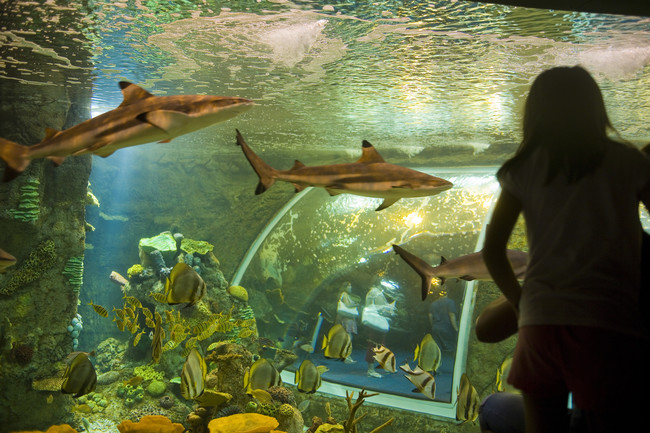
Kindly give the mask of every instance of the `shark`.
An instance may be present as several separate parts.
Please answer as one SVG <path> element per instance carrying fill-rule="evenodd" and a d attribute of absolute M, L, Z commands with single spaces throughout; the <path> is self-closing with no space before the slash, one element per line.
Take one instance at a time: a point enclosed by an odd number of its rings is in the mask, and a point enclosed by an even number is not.
<path fill-rule="evenodd" d="M 4 176 L 5 181 L 11 180 L 23 172 L 33 159 L 48 158 L 57 166 L 61 164 L 67 156 L 90 154 L 106 157 L 121 148 L 153 142 L 168 142 L 174 138 L 232 118 L 250 109 L 255 103 L 251 100 L 239 97 L 204 95 L 185 95 L 155 96 L 137 85 L 126 81 L 120 81 L 119 86 L 123 95 L 123 102 L 114 109 L 82 122 L 63 131 L 46 128 L 44 140 L 32 146 L 25 146 L 0 137 L 0 156 L 7 165 Z"/>
<path fill-rule="evenodd" d="M 393 250 L 414 270 L 418 273 L 422 280 L 421 292 L 422 300 L 425 300 L 430 291 L 433 278 L 437 278 L 441 280 L 441 284 L 448 278 L 456 278 L 468 281 L 476 280 L 491 281 L 492 277 L 486 267 L 483 258 L 482 251 L 476 252 L 448 260 L 442 255 L 440 265 L 433 267 L 420 258 L 397 245 L 393 245 Z M 528 253 L 517 250 L 507 249 L 507 256 L 513 268 L 515 275 L 518 279 L 523 279 L 526 271 L 528 259 Z"/>
<path fill-rule="evenodd" d="M 279 170 L 272 167 L 255 154 L 245 141 L 241 133 L 237 129 L 237 143 L 259 178 L 255 194 L 261 194 L 273 185 L 276 180 L 292 183 L 297 193 L 309 186 L 324 188 L 332 196 L 344 193 L 384 199 L 376 211 L 384 210 L 401 198 L 407 198 L 431 196 L 452 188 L 453 184 L 446 180 L 404 167 L 386 162 L 372 144 L 365 140 L 362 141 L 362 154 L 357 162 L 315 166 L 307 166 L 296 159 L 292 168 L 288 170 Z"/>
<path fill-rule="evenodd" d="M 16 261 L 17 261 L 15 257 L 2 249 L 0 249 L 0 273 L 4 273 L 8 267 L 15 265 Z"/>

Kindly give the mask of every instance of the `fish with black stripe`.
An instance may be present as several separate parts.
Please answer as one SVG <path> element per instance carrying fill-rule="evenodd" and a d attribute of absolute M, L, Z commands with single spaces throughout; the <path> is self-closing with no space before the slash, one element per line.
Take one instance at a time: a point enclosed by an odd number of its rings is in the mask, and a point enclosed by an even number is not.
<path fill-rule="evenodd" d="M 310 394 L 315 392 L 321 385 L 322 380 L 321 378 L 321 374 L 328 370 L 326 366 L 316 366 L 311 360 L 304 359 L 295 373 L 295 383 L 299 392 Z"/>
<path fill-rule="evenodd" d="M 282 384 L 280 374 L 274 366 L 266 358 L 261 358 L 253 363 L 251 367 L 247 368 L 244 377 L 244 389 L 247 394 L 252 394 L 252 391 L 256 389 L 261 389 L 266 390 L 272 386 L 278 386 Z"/>
<path fill-rule="evenodd" d="M 207 367 L 205 361 L 196 348 L 193 348 L 188 355 L 183 366 L 181 374 L 181 393 L 184 398 L 188 400 L 193 400 L 201 396 L 205 388 L 205 380 L 207 372 Z"/>
<path fill-rule="evenodd" d="M 377 368 L 382 368 L 386 371 L 390 373 L 396 373 L 396 366 L 395 355 L 389 349 L 382 345 L 381 345 L 372 349 L 374 354 L 373 358 L 380 364 Z"/>
<path fill-rule="evenodd" d="M 418 366 L 414 370 L 410 368 L 409 364 L 407 362 L 399 368 L 406 373 L 405 377 L 417 387 L 411 391 L 414 392 L 419 392 L 432 399 L 435 399 L 436 384 L 433 375 L 423 370 Z"/>
<path fill-rule="evenodd" d="M 74 397 L 77 398 L 94 391 L 97 381 L 97 377 L 95 369 L 87 354 L 81 351 L 71 360 L 64 373 L 64 380 L 61 386 L 61 391 L 65 394 L 75 394 Z"/>
<path fill-rule="evenodd" d="M 340 359 L 338 360 L 343 361 L 351 354 L 352 350 L 351 337 L 341 324 L 336 324 L 330 328 L 329 332 L 323 339 L 322 349 L 324 349 L 324 356 L 327 358 Z"/>
<path fill-rule="evenodd" d="M 470 381 L 466 373 L 462 373 L 461 379 L 457 394 L 457 404 L 456 417 L 458 421 L 463 421 L 463 423 L 475 421 L 478 417 L 479 406 L 481 402 L 478 393 Z"/>
<path fill-rule="evenodd" d="M 432 372 L 430 371 L 436 372 L 440 366 L 442 357 L 440 348 L 433 338 L 431 334 L 426 334 L 416 348 L 414 354 L 414 360 L 418 360 L 417 364 L 422 370 Z"/>
<path fill-rule="evenodd" d="M 163 330 L 162 329 L 162 318 L 157 311 L 155 314 L 155 325 L 154 330 L 151 347 L 152 347 L 152 359 L 154 363 L 158 363 L 160 359 L 162 351 Z"/>

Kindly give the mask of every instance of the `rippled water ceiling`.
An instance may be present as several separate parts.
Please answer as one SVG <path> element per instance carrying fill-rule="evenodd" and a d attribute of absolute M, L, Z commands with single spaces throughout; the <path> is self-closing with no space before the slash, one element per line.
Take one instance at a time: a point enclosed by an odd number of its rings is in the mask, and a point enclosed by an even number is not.
<path fill-rule="evenodd" d="M 512 151 L 519 138 L 519 115 L 522 101 L 532 79 L 545 68 L 565 64 L 582 64 L 596 76 L 604 91 L 613 122 L 624 137 L 639 143 L 650 141 L 650 132 L 645 126 L 650 115 L 650 18 L 642 17 L 558 11 L 461 1 L 404 2 L 387 0 L 374 2 L 268 1 L 93 1 L 65 2 L 52 0 L 41 3 L 15 2 L 1 4 L 0 41 L 2 48 L 0 76 L 31 84 L 47 84 L 49 73 L 69 74 L 68 86 L 86 86 L 75 78 L 75 69 L 91 69 L 93 76 L 93 111 L 97 113 L 113 108 L 122 100 L 116 81 L 131 80 L 157 94 L 202 93 L 237 95 L 254 99 L 259 105 L 239 121 L 238 127 L 248 130 L 252 147 L 265 150 L 334 150 L 356 156 L 362 138 L 387 152 L 432 158 L 446 149 L 457 147 L 469 149 L 459 161 L 448 160 L 449 164 L 469 163 L 467 155 L 490 164 Z M 30 51 L 41 67 L 15 61 L 14 50 Z M 77 51 L 90 50 L 93 64 L 77 62 Z M 61 20 L 69 20 L 69 31 L 48 31 L 50 22 L 59 30 Z M 223 151 L 237 153 L 233 145 Z"/>

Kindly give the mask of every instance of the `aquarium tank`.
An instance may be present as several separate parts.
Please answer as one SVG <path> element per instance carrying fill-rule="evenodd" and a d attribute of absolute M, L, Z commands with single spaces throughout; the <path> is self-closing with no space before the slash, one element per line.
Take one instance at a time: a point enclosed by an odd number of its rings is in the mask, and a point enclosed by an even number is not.
<path fill-rule="evenodd" d="M 386 432 L 477 432 L 478 403 L 493 392 L 509 391 L 504 379 L 517 337 L 491 344 L 478 342 L 474 329 L 478 313 L 501 294 L 489 277 L 473 279 L 487 221 L 500 188 L 494 173 L 520 143 L 523 101 L 534 78 L 546 68 L 581 64 L 599 82 L 612 123 L 620 137 L 639 147 L 650 142 L 650 10 L 631 1 L 573 11 L 548 9 L 553 2 L 381 1 L 221 0 L 23 1 L 0 2 L 0 270 L 0 433 L 31 430 L 69 432 L 183 431 Z M 525 256 L 528 248 L 522 219 L 518 222 L 508 247 Z M 645 230 L 650 229 L 647 212 L 639 211 Z M 448 270 L 461 262 L 468 272 Z"/>

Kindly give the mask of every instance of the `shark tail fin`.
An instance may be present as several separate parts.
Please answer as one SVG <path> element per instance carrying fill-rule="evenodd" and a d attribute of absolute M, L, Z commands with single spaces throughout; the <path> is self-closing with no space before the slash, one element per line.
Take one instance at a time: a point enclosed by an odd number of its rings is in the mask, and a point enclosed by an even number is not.
<path fill-rule="evenodd" d="M 275 181 L 274 174 L 275 170 L 252 151 L 245 141 L 239 130 L 237 130 L 237 144 L 242 147 L 244 154 L 259 178 L 259 182 L 256 189 L 255 194 L 257 195 L 262 193 L 272 186 Z"/>
<path fill-rule="evenodd" d="M 393 249 L 412 269 L 416 271 L 421 278 L 422 282 L 421 289 L 421 293 L 422 301 L 424 301 L 428 295 L 431 287 L 432 279 L 435 275 L 430 270 L 431 268 L 428 264 L 418 257 L 397 245 L 393 245 Z"/>
<path fill-rule="evenodd" d="M 0 158 L 5 161 L 7 165 L 5 169 L 3 181 L 10 181 L 16 177 L 25 170 L 31 161 L 27 156 L 29 147 L 27 147 L 6 139 L 0 138 Z"/>

